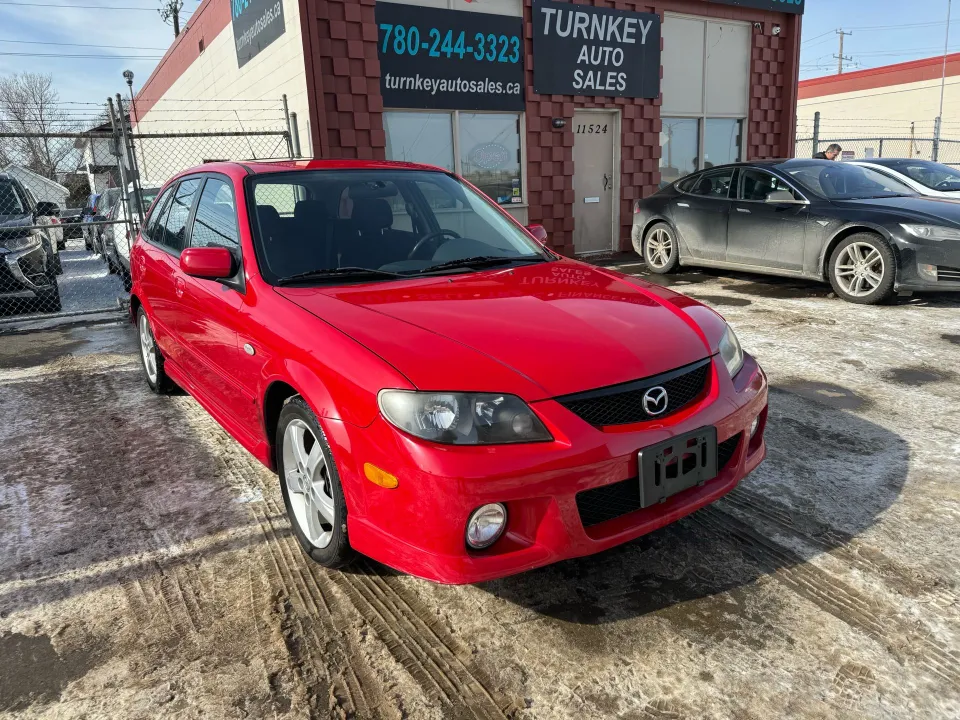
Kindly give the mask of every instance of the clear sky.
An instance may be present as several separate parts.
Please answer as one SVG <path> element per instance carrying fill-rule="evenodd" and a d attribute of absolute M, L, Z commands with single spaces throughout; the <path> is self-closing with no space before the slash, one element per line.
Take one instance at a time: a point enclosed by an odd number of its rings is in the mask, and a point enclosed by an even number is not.
<path fill-rule="evenodd" d="M 844 38 L 844 55 L 854 58 L 852 64 L 843 63 L 845 69 L 869 68 L 942 54 L 946 37 L 947 0 L 808 0 L 802 26 L 801 79 L 837 73 L 838 36 L 836 29 L 854 32 Z M 949 47 L 951 52 L 960 51 L 960 0 L 953 1 Z"/>
<path fill-rule="evenodd" d="M 75 120 L 82 122 L 92 118 L 99 108 L 80 103 L 104 103 L 107 96 L 122 92 L 127 96 L 127 87 L 121 74 L 127 68 L 135 73 L 135 90 L 145 81 L 174 38 L 172 27 L 163 23 L 158 14 L 159 0 L 0 0 L 0 76 L 25 71 L 52 74 L 55 85 Z M 185 0 L 181 26 L 189 22 L 189 14 L 199 6 L 199 0 Z"/>
<path fill-rule="evenodd" d="M 172 40 L 172 28 L 161 21 L 157 12 L 161 0 L 0 0 L 0 74 L 27 71 L 51 73 L 62 100 L 72 103 L 102 103 L 107 96 L 126 89 L 122 76 L 123 69 L 131 69 L 135 74 L 135 89 L 146 79 Z M 853 30 L 853 35 L 845 37 L 844 54 L 853 57 L 849 69 L 874 67 L 943 53 L 947 0 L 808 0 L 803 23 L 801 79 L 836 72 L 838 41 L 835 29 Z M 951 25 L 950 51 L 960 51 L 960 0 L 956 0 Z M 189 14 L 199 6 L 199 0 L 185 0 L 183 25 L 189 22 Z M 86 105 L 76 105 L 77 120 L 83 120 L 83 108 L 96 109 Z"/>

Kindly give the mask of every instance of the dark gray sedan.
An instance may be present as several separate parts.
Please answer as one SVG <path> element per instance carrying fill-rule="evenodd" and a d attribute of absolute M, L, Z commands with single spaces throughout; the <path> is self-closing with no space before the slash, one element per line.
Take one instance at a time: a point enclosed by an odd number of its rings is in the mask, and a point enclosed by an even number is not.
<path fill-rule="evenodd" d="M 691 174 L 636 203 L 633 224 L 633 246 L 654 273 L 669 273 L 681 265 L 705 266 L 829 281 L 839 296 L 853 303 L 879 304 L 898 291 L 960 290 L 960 202 L 919 196 L 903 183 L 869 168 L 821 160 L 776 160 L 726 165 Z"/>

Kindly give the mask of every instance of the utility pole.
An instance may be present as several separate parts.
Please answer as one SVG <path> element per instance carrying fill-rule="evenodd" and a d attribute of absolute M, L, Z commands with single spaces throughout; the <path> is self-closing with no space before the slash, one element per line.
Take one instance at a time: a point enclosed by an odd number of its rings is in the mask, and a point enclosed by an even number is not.
<path fill-rule="evenodd" d="M 852 62 L 853 58 L 848 56 L 844 56 L 843 52 L 844 42 L 844 37 L 847 35 L 853 35 L 852 31 L 848 32 L 844 32 L 842 28 L 835 31 L 839 37 L 839 53 L 833 56 L 838 59 L 838 69 L 837 74 L 843 74 L 843 61 Z"/>
<path fill-rule="evenodd" d="M 946 27 L 946 32 L 942 68 L 942 73 L 940 93 L 939 110 L 935 125 L 935 133 L 932 158 L 934 162 L 938 161 L 940 140 L 942 128 L 942 121 L 946 71 L 950 26 L 952 0 L 948 0 L 948 5 Z"/>
<path fill-rule="evenodd" d="M 175 34 L 175 38 L 179 36 L 180 32 L 180 14 L 183 8 L 183 0 L 161 0 L 161 6 L 158 11 L 163 22 L 167 24 L 172 24 Z"/>

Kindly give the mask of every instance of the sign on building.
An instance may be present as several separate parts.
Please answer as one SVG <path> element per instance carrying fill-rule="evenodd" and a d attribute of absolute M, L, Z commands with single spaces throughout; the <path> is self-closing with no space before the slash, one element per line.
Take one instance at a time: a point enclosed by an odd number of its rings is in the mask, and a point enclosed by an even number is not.
<path fill-rule="evenodd" d="M 754 9 L 767 10 L 797 14 L 803 14 L 805 6 L 805 0 L 713 0 L 714 2 Z"/>
<path fill-rule="evenodd" d="M 521 18 L 475 12 L 428 8 L 377 1 L 375 13 L 379 30 L 378 51 L 381 68 L 381 94 L 387 108 L 505 110 L 519 111 L 524 109 L 524 60 Z"/>
<path fill-rule="evenodd" d="M 231 0 L 232 24 L 239 68 L 243 66 L 284 33 L 285 26 L 282 0 Z"/>
<path fill-rule="evenodd" d="M 658 97 L 660 92 L 660 46 L 661 28 L 659 16 L 655 14 L 623 11 L 545 0 L 533 0 L 534 91 L 543 94 L 652 98 Z"/>

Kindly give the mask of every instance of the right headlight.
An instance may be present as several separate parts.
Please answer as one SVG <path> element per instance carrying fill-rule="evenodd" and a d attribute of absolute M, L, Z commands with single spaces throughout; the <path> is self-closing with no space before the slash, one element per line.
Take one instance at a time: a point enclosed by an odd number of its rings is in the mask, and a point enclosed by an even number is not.
<path fill-rule="evenodd" d="M 719 345 L 719 353 L 732 379 L 743 366 L 744 360 L 744 354 L 737 338 L 731 327 L 727 326 Z"/>
<path fill-rule="evenodd" d="M 382 390 L 377 398 L 384 417 L 392 424 L 416 437 L 440 443 L 463 445 L 483 445 L 549 441 L 553 438 L 527 404 L 516 396 L 504 394 L 476 393 L 423 392 L 402 390 Z"/>
<path fill-rule="evenodd" d="M 16 236 L 8 236 L 0 235 L 0 247 L 4 247 L 11 252 L 18 252 L 41 246 L 40 236 L 37 232 L 24 235 Z"/>
<path fill-rule="evenodd" d="M 901 227 L 911 235 L 919 238 L 938 241 L 947 240 L 960 240 L 960 229 L 936 225 L 914 224 L 901 223 Z"/>

